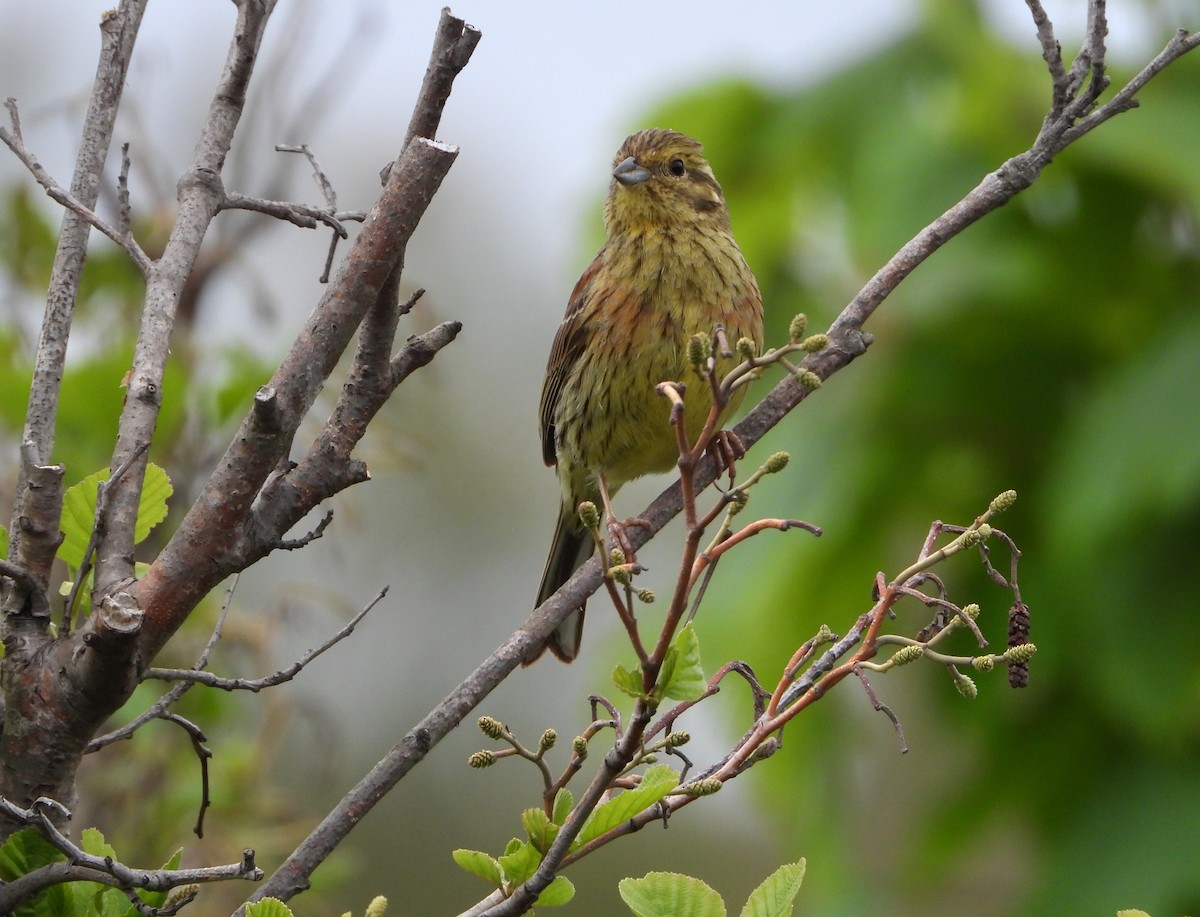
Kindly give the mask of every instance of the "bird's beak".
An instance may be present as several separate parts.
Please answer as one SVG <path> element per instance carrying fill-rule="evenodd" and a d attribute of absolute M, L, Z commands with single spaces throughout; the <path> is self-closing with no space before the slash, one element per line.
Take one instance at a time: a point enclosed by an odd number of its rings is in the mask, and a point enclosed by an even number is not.
<path fill-rule="evenodd" d="M 646 169 L 638 164 L 635 158 L 631 156 L 625 159 L 616 166 L 612 173 L 614 179 L 628 187 L 642 183 L 651 177 L 651 173 Z"/>

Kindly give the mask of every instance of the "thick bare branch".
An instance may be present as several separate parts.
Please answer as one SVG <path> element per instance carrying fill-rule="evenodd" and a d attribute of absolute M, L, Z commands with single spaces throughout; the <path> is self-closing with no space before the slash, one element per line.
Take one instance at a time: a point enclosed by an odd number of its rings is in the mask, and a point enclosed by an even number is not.
<path fill-rule="evenodd" d="M 18 473 L 10 534 L 9 558 L 39 577 L 48 579 L 59 536 L 57 524 L 26 528 L 21 518 L 32 518 L 24 503 L 31 494 L 31 476 L 51 467 L 59 394 L 79 281 L 82 273 L 91 223 L 77 212 L 68 208 L 64 215 L 52 270 L 22 435 L 23 457 Z M 146 0 L 124 0 L 115 12 L 105 14 L 101 22 L 101 49 L 69 193 L 70 197 L 89 211 L 95 207 L 121 96 Z M 27 599 L 19 589 L 5 588 L 3 610 L 8 613 L 17 612 Z M 43 544 L 29 545 L 30 540 L 45 539 Z M 20 134 L 14 111 L 14 133 Z M 61 506 L 62 493 L 57 494 L 57 504 Z"/>
<path fill-rule="evenodd" d="M 351 453 L 365 433 L 368 425 L 396 388 L 409 374 L 432 361 L 440 350 L 454 341 L 461 328 L 459 322 L 444 322 L 424 334 L 413 337 L 388 365 L 383 376 L 362 373 L 362 367 L 353 365 L 335 408 L 305 457 L 293 468 L 273 478 L 253 510 L 253 524 L 247 537 L 255 539 L 246 549 L 251 553 L 269 550 L 282 535 L 327 497 L 368 477 L 365 466 L 352 461 Z"/>
<path fill-rule="evenodd" d="M 267 22 L 276 0 L 243 0 L 238 5 L 238 18 L 225 67 L 211 102 L 190 169 L 179 182 L 179 212 L 162 254 L 149 273 L 142 317 L 111 466 L 117 468 L 152 439 L 162 400 L 162 386 L 177 306 L 198 257 L 202 241 L 222 199 L 221 171 L 245 104 L 247 89 Z M 134 528 L 146 462 L 144 453 L 112 491 L 105 522 L 106 534 L 97 551 L 95 593 L 99 597 L 132 579 L 134 570 Z"/>
<path fill-rule="evenodd" d="M 435 140 L 442 113 L 450 95 L 455 79 L 469 61 L 481 37 L 481 33 L 477 28 L 454 16 L 448 7 L 442 9 L 434 45 L 420 91 L 402 146 L 407 146 L 416 136 Z"/>
<path fill-rule="evenodd" d="M 333 281 L 269 383 L 257 395 L 255 405 L 177 531 L 133 591 L 148 613 L 142 639 L 143 658 L 150 660 L 205 594 L 226 576 L 240 570 L 275 547 L 284 531 L 245 533 L 245 541 L 231 543 L 229 532 L 246 532 L 251 504 L 271 472 L 286 461 L 295 432 L 361 321 L 369 303 L 373 302 L 458 153 L 454 148 L 424 140 L 410 145 L 392 171 L 389 181 Z M 257 503 L 270 506 L 270 483 Z"/>

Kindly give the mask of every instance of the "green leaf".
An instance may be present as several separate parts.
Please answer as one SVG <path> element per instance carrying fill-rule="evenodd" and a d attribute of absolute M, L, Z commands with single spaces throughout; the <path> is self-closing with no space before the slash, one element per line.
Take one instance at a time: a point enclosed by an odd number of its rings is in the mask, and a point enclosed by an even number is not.
<path fill-rule="evenodd" d="M 541 808 L 529 808 L 522 813 L 522 824 L 526 831 L 529 840 L 540 853 L 545 854 L 558 832 L 558 826 L 553 823 Z"/>
<path fill-rule="evenodd" d="M 64 499 L 62 518 L 63 541 L 56 554 L 75 571 L 81 566 L 94 523 L 98 486 L 109 478 L 109 470 L 103 469 L 88 476 L 67 490 Z M 174 491 L 165 470 L 151 462 L 146 470 L 135 527 L 135 543 L 139 543 L 146 538 L 152 528 L 164 519 L 167 513 L 167 500 Z"/>
<path fill-rule="evenodd" d="M 658 674 L 656 685 L 654 689 L 653 696 L 656 703 L 661 701 L 664 696 L 665 688 L 673 681 L 679 654 L 673 642 L 667 649 Z"/>
<path fill-rule="evenodd" d="M 0 880 L 10 882 L 33 870 L 65 859 L 62 853 L 51 845 L 34 829 L 29 828 L 14 833 L 0 848 Z"/>
<path fill-rule="evenodd" d="M 619 664 L 613 670 L 613 680 L 617 688 L 625 694 L 636 699 L 644 698 L 643 684 L 640 670 L 636 669 L 632 671 Z"/>
<path fill-rule="evenodd" d="M 707 688 L 707 681 L 701 666 L 699 642 L 693 625 L 689 622 L 674 638 L 672 645 L 675 657 L 675 663 L 669 675 L 660 679 L 662 697 L 685 701 L 696 700 L 702 696 Z"/>
<path fill-rule="evenodd" d="M 504 882 L 500 864 L 497 860 L 484 852 L 466 849 L 456 849 L 451 853 L 455 863 L 468 872 L 477 876 L 500 888 Z"/>
<path fill-rule="evenodd" d="M 666 765 L 652 765 L 646 770 L 638 787 L 621 793 L 614 798 L 596 808 L 585 824 L 572 848 L 580 846 L 616 827 L 659 801 L 678 786 L 678 773 Z"/>
<path fill-rule="evenodd" d="M 725 917 L 726 911 L 723 900 L 717 892 L 701 880 L 679 874 L 663 872 L 652 872 L 640 879 L 626 878 L 619 883 L 618 888 L 621 898 L 637 917 Z"/>
<path fill-rule="evenodd" d="M 116 889 L 89 882 L 71 883 L 71 888 L 81 892 L 88 906 L 86 910 L 87 917 L 137 917 L 139 911 L 130 901 L 127 895 Z"/>
<path fill-rule="evenodd" d="M 107 469 L 93 473 L 66 490 L 64 497 L 61 526 L 64 538 L 56 553 L 73 571 L 81 567 L 94 522 L 97 490 L 99 482 L 108 478 Z"/>
<path fill-rule="evenodd" d="M 793 902 L 800 889 L 806 869 L 806 861 L 801 859 L 795 863 L 783 865 L 764 880 L 750 895 L 739 917 L 791 917 L 793 910 Z"/>
<path fill-rule="evenodd" d="M 141 543 L 149 534 L 152 529 L 166 518 L 168 510 L 167 502 L 173 493 L 173 487 L 165 470 L 154 463 L 149 463 L 146 469 L 135 528 L 134 543 Z"/>
<path fill-rule="evenodd" d="M 552 821 L 557 825 L 561 826 L 565 822 L 573 807 L 573 796 L 567 788 L 563 787 L 556 794 L 553 807 Z"/>
<path fill-rule="evenodd" d="M 293 912 L 281 901 L 275 898 L 268 897 L 262 899 L 247 906 L 245 911 L 246 917 L 294 917 Z"/>
<path fill-rule="evenodd" d="M 513 852 L 507 853 L 499 858 L 499 863 L 503 871 L 505 880 L 513 886 L 518 885 L 528 880 L 537 868 L 541 861 L 541 855 L 531 844 L 518 841 L 515 847 L 510 841 L 508 848 Z"/>
<path fill-rule="evenodd" d="M 2 526 L 0 526 L 0 559 L 7 559 L 9 544 L 8 531 Z"/>
<path fill-rule="evenodd" d="M 539 906 L 552 907 L 565 905 L 571 901 L 575 894 L 575 889 L 572 883 L 565 877 L 557 876 L 552 881 L 539 895 L 535 903 Z"/>
<path fill-rule="evenodd" d="M 99 857 L 110 857 L 116 860 L 117 856 L 115 849 L 107 843 L 102 833 L 99 829 L 93 827 L 82 830 L 80 847 L 87 853 Z"/>

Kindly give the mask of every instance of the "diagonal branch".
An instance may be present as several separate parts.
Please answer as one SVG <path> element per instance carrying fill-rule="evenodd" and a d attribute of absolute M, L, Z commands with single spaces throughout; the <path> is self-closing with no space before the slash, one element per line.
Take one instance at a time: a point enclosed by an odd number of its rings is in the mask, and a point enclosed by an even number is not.
<path fill-rule="evenodd" d="M 287 900 L 307 887 L 310 874 L 378 801 L 525 659 L 538 650 L 555 627 L 603 583 L 599 561 L 594 557 L 536 611 L 435 708 L 413 727 L 337 805 L 269 880 L 255 892 L 254 900 L 269 894 Z M 829 346 L 805 358 L 801 367 L 824 381 L 866 352 L 871 339 L 863 325 L 898 285 L 948 240 L 1010 200 L 1035 181 L 1049 161 L 1081 134 L 1064 131 L 1042 132 L 1029 150 L 1010 159 L 902 247 L 869 281 L 833 322 L 828 332 Z M 748 449 L 805 399 L 812 389 L 789 378 L 777 384 L 733 430 Z M 663 492 L 639 517 L 646 523 L 626 532 L 636 550 L 682 510 L 678 482 Z M 817 680 L 837 658 L 858 642 L 869 623 L 866 615 L 858 628 L 833 646 L 805 675 Z M 1143 79 L 1141 75 L 1121 92 L 1132 94 L 1170 62 L 1195 45 L 1178 37 L 1148 69 L 1155 68 Z M 715 463 L 707 458 L 695 469 L 696 490 L 709 486 L 717 475 Z M 497 915 L 519 912 L 523 903 L 515 901 L 490 912 Z M 1047 19 L 1042 46 L 1055 42 Z M 1108 106 L 1088 117 L 1101 116 Z"/>
<path fill-rule="evenodd" d="M 422 139 L 410 145 L 392 170 L 385 191 L 376 203 L 337 274 L 270 381 L 257 395 L 253 406 L 225 454 L 168 544 L 132 590 L 148 613 L 142 637 L 143 658 L 151 660 L 204 595 L 229 574 L 245 568 L 277 545 L 284 532 L 248 533 L 245 541 L 230 542 L 229 533 L 251 526 L 250 510 L 263 483 L 287 458 L 296 431 L 351 338 L 369 303 L 373 302 L 457 155 L 456 149 Z M 266 503 L 272 490 L 270 483 L 257 502 Z"/>
<path fill-rule="evenodd" d="M 58 536 L 58 523 L 27 528 L 21 524 L 27 498 L 49 501 L 30 492 L 32 476 L 43 475 L 50 465 L 54 444 L 58 402 L 72 320 L 91 224 L 75 210 L 65 211 L 49 285 L 22 436 L 22 460 L 18 472 L 10 533 L 9 557 L 39 577 L 48 579 Z M 122 0 L 118 9 L 103 16 L 100 29 L 101 49 L 69 193 L 71 198 L 90 211 L 95 207 L 133 48 L 147 0 Z M 20 590 L 5 590 L 5 611 L 15 611 L 26 599 Z M 61 484 L 56 503 L 61 506 Z M 40 542 L 28 547 L 28 540 Z"/>
<path fill-rule="evenodd" d="M 178 215 L 163 252 L 149 274 L 140 328 L 110 467 L 119 467 L 153 438 L 162 400 L 162 388 L 176 308 L 195 264 L 203 239 L 223 197 L 220 175 L 244 106 L 258 50 L 276 0 L 243 0 L 238 5 L 238 18 L 226 63 L 209 108 L 191 168 L 180 181 Z M 105 522 L 107 534 L 97 550 L 95 592 L 99 598 L 134 578 L 134 528 L 147 458 L 144 452 L 112 491 Z"/>

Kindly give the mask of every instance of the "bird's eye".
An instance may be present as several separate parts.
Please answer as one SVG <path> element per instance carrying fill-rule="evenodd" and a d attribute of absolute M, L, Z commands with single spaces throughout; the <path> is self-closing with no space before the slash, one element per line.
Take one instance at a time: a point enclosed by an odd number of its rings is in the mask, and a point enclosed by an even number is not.
<path fill-rule="evenodd" d="M 673 159 L 669 165 L 669 170 L 671 174 L 677 177 L 685 175 L 686 170 L 684 162 L 680 159 Z"/>

